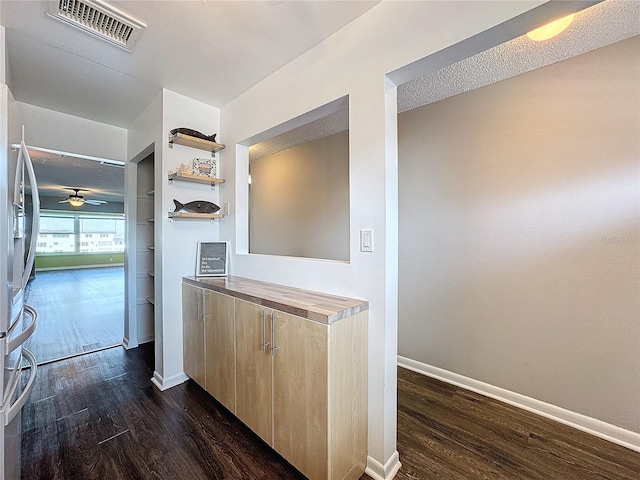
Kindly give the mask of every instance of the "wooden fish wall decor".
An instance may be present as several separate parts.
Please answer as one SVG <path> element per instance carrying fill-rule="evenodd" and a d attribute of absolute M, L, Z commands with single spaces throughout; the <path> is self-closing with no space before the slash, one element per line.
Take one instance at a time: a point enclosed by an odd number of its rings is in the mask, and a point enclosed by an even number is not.
<path fill-rule="evenodd" d="M 169 132 L 173 135 L 179 133 L 190 136 L 213 142 L 216 142 L 216 138 L 217 134 L 207 135 L 192 129 L 186 128 L 179 128 L 173 129 Z"/>
<path fill-rule="evenodd" d="M 208 201 L 198 200 L 190 202 L 183 204 L 174 198 L 175 209 L 174 212 L 183 211 L 195 213 L 211 214 L 216 212 L 221 209 L 219 206 L 213 203 Z"/>

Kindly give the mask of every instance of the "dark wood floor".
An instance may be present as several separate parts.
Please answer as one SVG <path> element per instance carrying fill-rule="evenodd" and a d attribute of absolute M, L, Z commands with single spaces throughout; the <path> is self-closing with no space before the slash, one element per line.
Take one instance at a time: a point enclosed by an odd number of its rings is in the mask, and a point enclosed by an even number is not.
<path fill-rule="evenodd" d="M 120 347 L 46 365 L 39 369 L 36 387 L 23 412 L 23 480 L 123 479 L 201 480 L 208 479 L 303 479 L 301 475 L 192 381 L 162 392 L 150 383 L 152 343 L 127 352 Z M 640 471 L 640 454 L 636 453 L 517 409 L 399 368 L 398 448 L 403 466 L 397 478 L 405 480 L 428 479 L 637 479 Z"/>
<path fill-rule="evenodd" d="M 427 479 L 558 479 L 567 480 L 640 479 L 640 454 L 577 430 L 509 405 L 399 367 L 398 372 L 398 448 L 403 466 L 397 478 L 404 480 Z"/>
<path fill-rule="evenodd" d="M 153 343 L 128 351 L 118 347 L 46 365 L 39 369 L 36 387 L 23 412 L 23 480 L 90 480 L 148 479 L 177 480 L 220 479 L 300 479 L 304 478 L 198 386 L 191 381 L 161 393 L 150 381 L 152 371 L 150 367 Z"/>
<path fill-rule="evenodd" d="M 121 343 L 123 338 L 124 318 L 124 267 L 99 268 L 38 272 L 37 277 L 29 283 L 26 292 L 26 303 L 35 307 L 38 312 L 38 322 L 35 334 L 26 342 L 26 347 L 33 352 L 39 364 L 45 362 Z"/>

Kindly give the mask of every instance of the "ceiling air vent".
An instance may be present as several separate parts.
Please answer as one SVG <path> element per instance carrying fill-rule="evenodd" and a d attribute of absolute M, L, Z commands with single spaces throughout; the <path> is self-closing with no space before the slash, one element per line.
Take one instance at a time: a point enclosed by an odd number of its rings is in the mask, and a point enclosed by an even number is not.
<path fill-rule="evenodd" d="M 52 0 L 49 15 L 94 35 L 110 43 L 131 51 L 139 34 L 146 25 L 134 18 L 99 0 Z"/>

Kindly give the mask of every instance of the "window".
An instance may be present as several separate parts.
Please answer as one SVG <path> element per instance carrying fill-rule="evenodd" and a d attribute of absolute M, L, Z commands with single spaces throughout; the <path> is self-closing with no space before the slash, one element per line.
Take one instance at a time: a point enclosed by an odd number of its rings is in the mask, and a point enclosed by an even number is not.
<path fill-rule="evenodd" d="M 100 253 L 121 252 L 125 250 L 124 232 L 125 226 L 125 220 L 123 215 L 105 214 L 92 213 L 88 214 L 52 211 L 42 211 L 40 218 L 40 231 L 36 248 L 36 253 L 86 253 L 93 252 Z M 93 238 L 100 238 L 99 242 Z"/>
<path fill-rule="evenodd" d="M 111 216 L 99 217 L 83 217 L 79 218 L 81 246 L 80 252 L 94 251 L 99 252 L 115 252 L 124 250 L 124 218 Z M 92 238 L 98 238 L 101 240 L 89 242 L 83 240 Z M 90 243 L 83 248 L 82 243 Z"/>
<path fill-rule="evenodd" d="M 40 231 L 36 248 L 36 253 L 71 253 L 75 251 L 75 245 L 73 239 L 75 219 L 71 217 L 47 216 L 41 213 L 40 220 Z M 70 239 L 70 242 L 59 242 L 64 238 Z"/>

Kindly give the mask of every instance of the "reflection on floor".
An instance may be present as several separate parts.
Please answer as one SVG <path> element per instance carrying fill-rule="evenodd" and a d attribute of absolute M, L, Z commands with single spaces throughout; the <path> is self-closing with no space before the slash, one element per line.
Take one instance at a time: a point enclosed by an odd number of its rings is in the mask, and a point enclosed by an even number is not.
<path fill-rule="evenodd" d="M 22 413 L 22 479 L 27 480 L 160 480 L 254 479 L 259 480 L 305 480 L 300 474 L 200 387 L 190 381 L 161 392 L 150 381 L 152 374 L 153 342 L 127 351 L 118 347 L 46 365 L 38 370 L 35 387 Z"/>
<path fill-rule="evenodd" d="M 26 303 L 35 307 L 38 312 L 38 321 L 35 333 L 26 343 L 26 347 L 33 352 L 39 364 L 53 360 L 91 351 L 122 342 L 124 321 L 124 267 L 107 267 L 101 268 L 39 272 L 36 278 L 29 283 L 26 292 Z"/>

